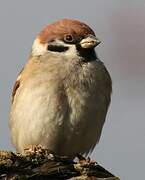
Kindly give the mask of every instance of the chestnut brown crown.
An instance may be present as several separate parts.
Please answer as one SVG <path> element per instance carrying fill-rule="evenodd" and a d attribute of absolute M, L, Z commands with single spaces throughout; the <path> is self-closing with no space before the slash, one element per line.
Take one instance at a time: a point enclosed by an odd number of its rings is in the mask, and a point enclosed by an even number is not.
<path fill-rule="evenodd" d="M 84 38 L 84 37 L 88 35 L 92 35 L 95 36 L 95 34 L 91 28 L 87 25 L 84 23 L 77 20 L 67 19 L 62 19 L 46 26 L 38 35 L 38 37 L 40 41 L 40 43 L 44 44 L 53 41 L 54 39 L 63 40 L 64 40 L 65 35 L 71 43 L 76 43 L 77 42 Z M 72 36 L 73 37 L 72 42 L 71 41 L 70 36 Z"/>

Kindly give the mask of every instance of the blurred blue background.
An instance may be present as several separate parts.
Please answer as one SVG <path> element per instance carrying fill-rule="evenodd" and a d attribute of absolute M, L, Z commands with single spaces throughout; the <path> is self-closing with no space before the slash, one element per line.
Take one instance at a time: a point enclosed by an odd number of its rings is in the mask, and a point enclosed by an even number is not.
<path fill-rule="evenodd" d="M 87 23 L 92 27 L 102 42 L 96 49 L 97 52 L 100 58 L 104 62 L 111 74 L 113 81 L 113 92 L 112 101 L 103 131 L 100 142 L 96 147 L 91 157 L 96 160 L 106 168 L 123 180 L 130 180 L 145 179 L 145 121 L 145 36 L 145 0 L 128 0 L 124 1 L 118 0 L 99 0 L 95 1 L 73 0 L 69 1 L 65 0 L 57 1 L 58 0 L 49 1 L 45 0 L 41 1 L 31 0 L 27 1 L 12 0 L 14 1 L 1 0 L 0 5 L 0 149 L 14 150 L 11 144 L 8 126 L 8 116 L 10 104 L 10 96 L 14 82 L 20 70 L 26 62 L 33 41 L 36 35 L 45 25 L 58 19 L 66 17 L 78 19 Z"/>

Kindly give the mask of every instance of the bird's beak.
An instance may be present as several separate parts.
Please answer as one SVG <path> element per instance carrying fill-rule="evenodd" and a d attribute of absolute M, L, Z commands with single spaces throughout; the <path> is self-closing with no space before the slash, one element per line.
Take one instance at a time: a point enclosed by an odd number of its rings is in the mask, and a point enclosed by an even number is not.
<path fill-rule="evenodd" d="M 93 48 L 100 44 L 102 42 L 94 36 L 92 35 L 90 35 L 80 41 L 80 46 L 85 49 L 92 48 Z"/>

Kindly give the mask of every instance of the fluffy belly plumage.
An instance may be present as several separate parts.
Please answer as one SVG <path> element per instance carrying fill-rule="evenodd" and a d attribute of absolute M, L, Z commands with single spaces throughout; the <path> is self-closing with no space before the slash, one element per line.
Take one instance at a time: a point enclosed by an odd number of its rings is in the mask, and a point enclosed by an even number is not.
<path fill-rule="evenodd" d="M 67 73 L 62 77 L 58 75 L 63 73 L 55 70 L 51 71 L 44 71 L 35 75 L 35 68 L 33 74 L 30 70 L 29 80 L 23 80 L 21 84 L 17 89 L 11 108 L 10 117 L 10 126 L 13 144 L 19 152 L 23 152 L 24 148 L 30 145 L 41 145 L 51 150 L 55 153 L 61 155 L 65 155 L 74 157 L 77 153 L 86 154 L 92 151 L 96 144 L 99 140 L 109 104 L 110 103 L 111 85 L 111 79 L 105 68 L 101 62 L 94 61 L 83 66 L 77 65 L 75 69 L 73 68 L 74 73 L 70 77 Z"/>
<path fill-rule="evenodd" d="M 73 156 L 78 153 L 87 153 L 93 149 L 95 145 L 98 141 L 100 137 L 101 132 L 105 117 L 103 107 L 105 102 L 100 99 L 100 94 L 98 97 L 95 95 L 91 95 L 85 98 L 85 94 L 80 95 L 77 91 L 68 90 L 66 94 L 56 91 L 58 93 L 55 93 L 55 90 L 52 92 L 40 85 L 40 87 L 36 89 L 34 87 L 32 92 L 31 87 L 23 88 L 23 90 L 20 88 L 16 96 L 18 102 L 14 103 L 11 112 L 11 121 L 13 121 L 13 126 L 11 127 L 12 135 L 12 140 L 18 151 L 23 152 L 24 148 L 30 145 L 36 145 L 40 144 L 49 149 L 53 151 L 57 154 L 64 155 Z"/>

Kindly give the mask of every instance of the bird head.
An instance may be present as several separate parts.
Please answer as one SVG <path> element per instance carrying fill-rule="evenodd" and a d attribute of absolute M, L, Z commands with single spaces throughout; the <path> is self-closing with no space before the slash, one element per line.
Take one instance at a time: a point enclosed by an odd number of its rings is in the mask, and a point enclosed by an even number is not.
<path fill-rule="evenodd" d="M 99 44 L 100 44 L 100 40 L 95 36 L 95 34 L 91 28 L 87 25 L 82 22 L 76 20 L 66 19 L 62 19 L 46 26 L 38 35 L 35 40 L 32 47 L 32 56 L 42 56 L 48 54 L 55 54 L 59 56 L 64 56 L 74 58 L 79 56 L 83 61 L 87 61 L 96 59 L 96 54 L 94 50 L 95 47 Z"/>

